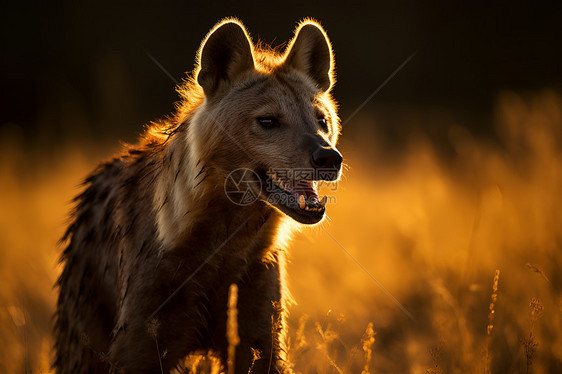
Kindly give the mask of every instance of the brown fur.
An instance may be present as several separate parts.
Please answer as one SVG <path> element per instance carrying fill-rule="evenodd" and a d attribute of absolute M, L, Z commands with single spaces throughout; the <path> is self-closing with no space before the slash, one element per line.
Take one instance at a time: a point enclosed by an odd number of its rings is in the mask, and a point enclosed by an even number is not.
<path fill-rule="evenodd" d="M 286 304 L 288 299 L 284 278 L 286 230 L 282 226 L 292 221 L 259 192 L 260 199 L 252 205 L 239 206 L 228 200 L 223 187 L 228 174 L 236 168 L 310 168 L 310 143 L 334 148 L 339 130 L 336 107 L 329 93 L 333 80 L 333 59 L 330 44 L 318 23 L 308 20 L 300 24 L 284 55 L 270 48 L 256 48 L 241 23 L 228 18 L 216 26 L 205 39 L 198 54 L 198 68 L 179 90 L 182 98 L 176 115 L 150 127 L 137 145 L 126 148 L 121 155 L 103 164 L 86 180 L 84 192 L 76 198 L 77 206 L 64 240 L 68 243 L 62 257 L 64 269 L 57 283 L 60 291 L 56 314 L 56 358 L 54 366 L 59 373 L 105 373 L 110 372 L 151 373 L 160 372 L 160 360 L 166 373 L 175 367 L 181 358 L 192 352 L 212 350 L 226 363 L 225 326 L 228 288 L 233 282 L 239 285 L 238 307 L 240 343 L 236 351 L 236 373 L 247 373 L 251 358 L 251 348 L 260 350 L 263 358 L 255 363 L 254 373 L 266 372 L 272 356 L 271 372 L 290 372 L 290 365 L 285 362 L 284 341 Z M 283 124 L 282 130 L 263 130 L 255 120 L 262 116 L 277 116 Z M 318 129 L 318 115 L 326 117 L 327 129 Z M 166 353 L 164 357 L 158 357 L 155 340 Z M 147 329 L 151 316 L 159 322 Z"/>

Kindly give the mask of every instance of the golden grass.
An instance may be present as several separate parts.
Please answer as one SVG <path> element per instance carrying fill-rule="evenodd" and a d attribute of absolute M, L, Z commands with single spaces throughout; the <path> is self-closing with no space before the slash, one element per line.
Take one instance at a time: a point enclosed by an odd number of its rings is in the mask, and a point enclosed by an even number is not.
<path fill-rule="evenodd" d="M 523 347 L 525 354 L 526 364 L 525 368 L 526 373 L 530 373 L 531 366 L 539 343 L 535 340 L 534 329 L 536 321 L 541 317 L 544 306 L 537 298 L 532 298 L 529 304 L 531 311 L 531 323 L 530 327 L 529 336 L 520 340 Z"/>
<path fill-rule="evenodd" d="M 298 304 L 290 309 L 289 354 L 297 373 L 427 373 L 482 373 L 543 373 L 562 372 L 562 254 L 562 99 L 549 91 L 524 98 L 509 92 L 499 97 L 495 115 L 499 143 L 477 139 L 461 126 L 451 123 L 449 137 L 456 155 L 445 161 L 424 139 L 414 138 L 399 160 L 388 162 L 356 141 L 342 138 L 342 150 L 351 168 L 334 193 L 337 202 L 328 206 L 329 219 L 320 228 L 304 229 L 291 247 L 289 285 Z M 0 344 L 0 372 L 48 372 L 51 315 L 56 297 L 52 285 L 59 271 L 57 242 L 63 232 L 70 200 L 78 191 L 77 185 L 99 160 L 111 153 L 86 147 L 62 150 L 56 154 L 30 154 L 22 145 L 3 138 L 0 156 Z M 413 315 L 412 320 L 353 262 L 323 229 L 328 232 Z M 193 358 L 202 372 L 218 372 L 214 356 Z M 500 290 L 494 289 L 490 308 L 490 279 L 498 268 L 501 272 Z M 531 305 L 531 326 L 527 306 L 532 298 L 540 299 L 541 313 Z"/>
<path fill-rule="evenodd" d="M 492 332 L 494 327 L 493 322 L 495 314 L 494 306 L 497 300 L 497 296 L 499 279 L 500 271 L 496 270 L 495 272 L 492 289 L 491 300 L 489 307 L 488 320 L 486 342 L 484 358 L 484 373 L 487 374 L 492 372 L 490 366 L 491 362 L 490 341 Z"/>
<path fill-rule="evenodd" d="M 240 341 L 238 333 L 238 311 L 237 307 L 238 301 L 238 286 L 235 284 L 230 284 L 228 301 L 227 322 L 227 330 L 226 334 L 228 342 L 228 360 L 227 362 L 228 374 L 235 374 L 235 358 L 236 348 Z"/>

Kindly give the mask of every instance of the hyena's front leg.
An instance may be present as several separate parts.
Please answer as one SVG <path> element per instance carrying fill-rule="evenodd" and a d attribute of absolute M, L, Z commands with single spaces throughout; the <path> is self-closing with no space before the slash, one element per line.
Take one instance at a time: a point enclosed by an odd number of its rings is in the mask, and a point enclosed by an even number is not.
<path fill-rule="evenodd" d="M 159 356 L 155 347 L 155 343 L 148 333 L 145 325 L 141 325 L 141 320 L 136 320 L 123 325 L 118 330 L 110 349 L 111 374 L 140 373 L 155 373 L 160 371 L 159 362 Z"/>
<path fill-rule="evenodd" d="M 202 330 L 201 318 L 202 312 L 198 307 L 204 303 L 190 285 L 185 285 L 172 299 L 167 299 L 171 292 L 181 285 L 180 281 L 188 277 L 185 273 L 177 272 L 181 275 L 175 278 L 170 287 L 160 283 L 151 283 L 131 285 L 132 290 L 127 295 L 121 309 L 118 323 L 115 330 L 115 335 L 110 350 L 110 359 L 114 366 L 114 373 L 169 373 L 186 354 L 201 347 L 202 343 L 199 339 L 198 331 Z M 142 276 L 138 279 L 149 279 L 148 276 Z M 156 279 L 162 280 L 163 276 L 157 275 Z"/>
<path fill-rule="evenodd" d="M 143 313 L 142 307 L 137 306 L 138 315 L 130 316 L 116 334 L 110 350 L 110 358 L 114 369 L 111 373 L 132 373 L 136 374 L 145 373 L 169 373 L 178 363 L 180 359 L 190 352 L 195 350 L 202 344 L 197 338 L 197 326 L 201 325 L 195 322 L 199 313 L 185 305 L 180 305 L 173 300 L 158 313 L 156 317 L 150 318 L 149 314 Z M 182 299 L 184 295 L 180 293 L 178 299 Z"/>
<path fill-rule="evenodd" d="M 247 274 L 239 284 L 238 305 L 238 326 L 240 342 L 237 348 L 235 357 L 236 373 L 246 374 L 253 361 L 253 354 L 252 349 L 259 351 L 261 359 L 254 361 L 252 373 L 292 373 L 288 364 L 285 360 L 285 336 L 286 330 L 285 313 L 285 300 L 283 299 L 284 285 L 281 268 L 284 262 L 278 263 L 264 263 L 260 261 L 252 266 Z"/>

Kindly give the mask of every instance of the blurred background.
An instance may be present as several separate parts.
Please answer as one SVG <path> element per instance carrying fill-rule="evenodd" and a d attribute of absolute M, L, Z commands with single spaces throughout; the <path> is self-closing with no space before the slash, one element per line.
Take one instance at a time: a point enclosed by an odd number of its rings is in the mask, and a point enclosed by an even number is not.
<path fill-rule="evenodd" d="M 0 346 L 0 372 L 49 372 L 51 315 L 57 295 L 52 286 L 60 270 L 58 242 L 80 183 L 96 164 L 119 150 L 119 141 L 134 142 L 145 124 L 171 113 L 178 98 L 175 86 L 194 66 L 194 56 L 204 35 L 221 18 L 234 15 L 243 21 L 254 40 L 280 46 L 291 38 L 296 23 L 306 16 L 319 20 L 328 32 L 336 55 L 337 81 L 334 91 L 344 126 L 340 146 L 349 167 L 333 196 L 337 198 L 328 210 L 329 219 L 320 227 L 303 229 L 292 245 L 288 279 L 297 304 L 291 308 L 289 353 L 299 373 L 345 372 L 432 373 L 442 372 L 547 373 L 562 372 L 562 193 L 562 5 L 553 1 L 455 4 L 451 2 L 295 2 L 262 3 L 161 1 L 116 2 L 103 0 L 85 5 L 69 1 L 37 3 L 5 2 L 0 6 L 1 69 L 0 132 Z M 388 78 L 410 57 L 414 56 L 388 82 Z"/>

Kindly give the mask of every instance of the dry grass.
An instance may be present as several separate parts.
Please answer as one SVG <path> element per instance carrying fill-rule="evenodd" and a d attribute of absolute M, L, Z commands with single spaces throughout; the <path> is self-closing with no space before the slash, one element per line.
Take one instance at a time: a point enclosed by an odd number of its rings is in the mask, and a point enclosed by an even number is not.
<path fill-rule="evenodd" d="M 534 330 L 535 324 L 540 317 L 541 317 L 544 306 L 537 298 L 532 298 L 529 304 L 531 311 L 531 322 L 530 329 L 528 337 L 522 339 L 521 342 L 524 350 L 526 362 L 526 373 L 530 373 L 531 366 L 537 350 L 538 344 L 535 337 Z"/>
<path fill-rule="evenodd" d="M 488 320 L 486 341 L 486 345 L 484 351 L 484 373 L 487 374 L 491 373 L 491 360 L 492 358 L 490 350 L 490 345 L 491 335 L 494 327 L 493 322 L 495 314 L 495 310 L 494 307 L 497 300 L 497 296 L 499 279 L 500 271 L 496 270 L 494 277 L 492 289 L 491 300 L 489 307 Z"/>
<path fill-rule="evenodd" d="M 500 140 L 497 144 L 473 137 L 467 130 L 451 122 L 449 137 L 457 155 L 449 160 L 438 157 L 431 146 L 421 138 L 414 138 L 399 160 L 388 163 L 376 151 L 343 136 L 342 148 L 350 168 L 335 194 L 337 202 L 328 207 L 329 220 L 322 226 L 415 317 L 412 321 L 340 248 L 321 228 L 302 231 L 291 248 L 292 258 L 288 271 L 290 287 L 298 304 L 290 310 L 289 355 L 297 373 L 468 373 L 562 373 L 562 254 L 562 99 L 548 92 L 524 98 L 509 92 L 499 97 L 495 120 Z M 108 156 L 110 152 L 88 151 L 86 147 L 62 150 L 56 154 L 29 154 L 22 144 L 1 136 L 0 171 L 0 347 L 0 372 L 48 372 L 51 314 L 57 294 L 51 289 L 58 272 L 56 243 L 62 232 L 71 197 L 77 193 L 77 184 L 100 158 Z M 210 355 L 191 357 L 188 363 L 202 372 L 217 372 L 216 359 Z M 499 291 L 494 288 L 490 310 L 490 281 L 497 268 L 502 272 Z M 530 327 L 528 301 L 534 297 L 541 300 L 541 311 L 532 303 Z M 156 341 L 155 349 L 162 357 L 166 342 Z"/>
<path fill-rule="evenodd" d="M 228 343 L 228 359 L 227 364 L 228 370 L 228 374 L 235 374 L 235 358 L 236 348 L 239 344 L 240 340 L 238 333 L 238 311 L 237 307 L 238 299 L 238 288 L 236 284 L 231 284 L 229 291 L 228 305 L 227 320 L 227 332 L 226 332 Z"/>

